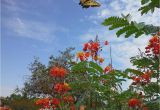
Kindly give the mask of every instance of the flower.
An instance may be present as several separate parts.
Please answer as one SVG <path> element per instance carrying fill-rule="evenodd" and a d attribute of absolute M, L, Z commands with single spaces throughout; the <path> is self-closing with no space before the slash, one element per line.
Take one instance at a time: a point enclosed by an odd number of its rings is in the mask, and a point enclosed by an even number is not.
<path fill-rule="evenodd" d="M 111 71 L 111 65 L 110 65 L 106 67 L 105 66 L 104 72 L 106 73 L 110 71 Z"/>
<path fill-rule="evenodd" d="M 50 75 L 53 77 L 64 77 L 67 73 L 66 69 L 65 69 L 61 67 L 52 67 L 50 71 Z"/>
<path fill-rule="evenodd" d="M 93 57 L 93 58 L 96 62 L 99 58 L 97 55 Z"/>
<path fill-rule="evenodd" d="M 56 105 L 54 106 L 59 106 L 60 104 L 60 100 L 56 98 L 53 98 L 52 100 L 52 104 Z"/>
<path fill-rule="evenodd" d="M 87 51 L 88 47 L 89 47 L 89 43 L 85 43 L 84 46 L 83 51 Z"/>
<path fill-rule="evenodd" d="M 99 58 L 99 62 L 102 63 L 104 62 L 104 58 Z"/>
<path fill-rule="evenodd" d="M 81 61 L 82 61 L 86 60 L 84 52 L 79 52 L 78 51 L 77 56 L 80 60 Z"/>
<path fill-rule="evenodd" d="M 50 75 L 54 77 L 56 77 L 59 73 L 59 68 L 57 67 L 52 67 L 50 70 Z"/>
<path fill-rule="evenodd" d="M 49 98 L 45 98 L 41 99 L 38 99 L 35 104 L 38 105 L 42 106 L 44 108 L 50 108 L 49 104 L 50 100 Z"/>
<path fill-rule="evenodd" d="M 73 96 L 64 96 L 63 98 L 64 102 L 73 103 L 74 103 L 74 99 Z"/>
<path fill-rule="evenodd" d="M 150 53 L 152 51 L 154 55 L 158 56 L 156 55 L 160 54 L 160 39 L 158 35 L 158 34 L 154 36 L 149 40 L 149 45 L 146 47 L 144 48 L 146 49 L 145 54 L 146 52 L 148 56 L 149 54 L 147 53 Z"/>
<path fill-rule="evenodd" d="M 58 93 L 63 94 L 72 89 L 71 88 L 67 83 L 57 83 L 56 85 L 55 83 L 54 90 Z"/>
<path fill-rule="evenodd" d="M 137 83 L 139 83 L 141 80 L 141 78 L 139 77 L 137 77 L 133 80 Z"/>
<path fill-rule="evenodd" d="M 86 52 L 84 53 L 86 58 L 88 58 L 90 55 L 90 53 L 88 52 Z"/>
<path fill-rule="evenodd" d="M 61 83 L 57 83 L 56 85 L 55 83 L 54 90 L 59 93 L 63 92 L 63 85 Z"/>
<path fill-rule="evenodd" d="M 129 106 L 132 107 L 138 106 L 139 108 L 141 105 L 141 101 L 139 99 L 133 98 L 129 100 L 128 103 Z"/>
<path fill-rule="evenodd" d="M 144 81 L 149 82 L 151 78 L 150 78 L 152 73 L 149 73 L 147 72 L 141 76 L 143 80 Z"/>
<path fill-rule="evenodd" d="M 65 69 L 61 67 L 60 69 L 59 67 L 59 75 L 60 77 L 64 77 L 67 73 L 66 69 Z"/>
<path fill-rule="evenodd" d="M 63 85 L 64 91 L 72 90 L 71 89 L 71 88 L 68 83 L 64 83 Z"/>
<path fill-rule="evenodd" d="M 110 42 L 106 41 L 105 40 L 104 45 L 108 45 L 109 43 Z"/>
<path fill-rule="evenodd" d="M 76 108 L 73 104 L 71 107 L 70 105 L 70 109 L 72 110 L 76 110 Z"/>
<path fill-rule="evenodd" d="M 93 51 L 97 52 L 100 47 L 100 46 L 99 42 L 91 42 L 90 45 L 91 45 L 90 50 Z"/>

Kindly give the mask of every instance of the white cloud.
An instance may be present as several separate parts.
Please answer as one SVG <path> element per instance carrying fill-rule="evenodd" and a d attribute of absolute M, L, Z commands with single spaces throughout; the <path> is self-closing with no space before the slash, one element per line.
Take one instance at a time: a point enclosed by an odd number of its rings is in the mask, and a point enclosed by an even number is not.
<path fill-rule="evenodd" d="M 5 28 L 9 29 L 10 33 L 11 34 L 15 36 L 28 38 L 37 40 L 47 42 L 51 42 L 56 36 L 55 34 L 58 32 L 66 32 L 69 30 L 67 29 L 52 22 L 44 22 L 32 19 L 29 19 L 24 16 L 22 16 L 23 14 L 30 13 L 30 11 L 24 8 L 27 6 L 22 2 L 20 2 L 12 0 L 2 0 L 2 12 L 4 13 L 8 13 L 8 16 L 5 16 L 6 14 L 3 16 L 2 17 L 2 26 L 7 27 Z M 34 16 L 38 15 L 38 17 L 40 13 L 34 12 Z"/>
<path fill-rule="evenodd" d="M 10 19 L 6 19 L 7 21 L 3 24 L 8 27 L 7 28 L 11 30 L 11 32 L 13 32 L 16 36 L 29 38 L 38 40 L 47 42 L 53 40 L 53 39 L 55 36 L 55 32 L 60 31 L 64 31 L 66 30 L 62 28 L 57 26 L 57 27 L 53 25 L 51 26 L 48 24 L 36 21 L 31 20 L 33 21 L 26 20 L 19 18 L 12 18 Z"/>
<path fill-rule="evenodd" d="M 141 6 L 141 4 L 139 0 L 134 0 L 136 1 L 130 0 L 116 0 L 108 2 L 107 2 L 103 0 L 101 0 L 102 5 L 103 6 L 99 8 L 96 14 L 90 15 L 89 17 L 92 21 L 93 19 L 101 22 L 102 22 L 101 20 L 106 18 L 110 16 L 121 16 L 122 13 L 126 15 L 126 14 L 130 13 L 132 17 L 132 20 L 139 22 L 143 22 L 142 21 L 148 24 L 159 25 L 160 25 L 159 16 L 160 10 L 157 9 L 156 8 L 154 13 L 150 13 L 150 11 L 148 14 L 141 16 L 141 14 L 138 10 Z"/>
<path fill-rule="evenodd" d="M 101 27 L 90 28 L 85 34 L 81 36 L 81 39 L 83 42 L 92 39 L 98 34 L 100 40 L 108 40 L 112 45 L 112 49 L 113 61 L 117 64 L 118 64 L 121 69 L 127 68 L 132 66 L 130 62 L 130 57 L 134 56 L 138 54 L 138 49 L 139 47 L 142 51 L 146 50 L 144 49 L 150 37 L 146 36 L 142 36 L 138 38 L 132 38 L 134 37 L 128 38 L 124 38 L 124 36 L 122 36 L 119 38 L 116 37 L 115 32 L 116 31 L 110 31 L 106 29 L 105 30 L 103 26 Z M 141 13 L 137 11 L 139 9 L 141 5 L 139 0 L 134 0 L 136 1 L 130 0 L 117 0 L 106 2 L 105 0 L 101 0 L 99 1 L 103 4 L 102 5 L 95 14 L 90 15 L 88 18 L 92 21 L 100 23 L 106 18 L 110 16 L 119 16 L 122 14 L 120 13 L 126 14 L 130 13 L 132 16 L 132 20 L 134 20 L 138 22 L 146 22 L 147 24 L 160 25 L 159 16 L 160 11 L 156 9 L 154 13 L 153 14 L 151 13 L 141 16 Z"/>
<path fill-rule="evenodd" d="M 86 42 L 92 39 L 93 40 L 97 34 L 99 38 L 102 41 L 108 40 L 110 43 L 112 47 L 112 55 L 114 66 L 116 66 L 118 70 L 119 69 L 124 69 L 130 67 L 132 67 L 132 64 L 130 62 L 130 58 L 138 54 L 139 51 L 138 48 L 143 51 L 145 50 L 145 46 L 147 45 L 148 41 L 151 38 L 148 36 L 142 36 L 138 38 L 131 37 L 129 38 L 125 38 L 122 36 L 118 38 L 116 36 L 113 31 L 109 31 L 101 27 L 97 28 L 92 28 L 90 29 L 85 33 L 81 36 L 80 37 L 82 43 Z M 105 47 L 103 55 L 108 61 L 109 55 L 109 49 L 106 49 Z"/>

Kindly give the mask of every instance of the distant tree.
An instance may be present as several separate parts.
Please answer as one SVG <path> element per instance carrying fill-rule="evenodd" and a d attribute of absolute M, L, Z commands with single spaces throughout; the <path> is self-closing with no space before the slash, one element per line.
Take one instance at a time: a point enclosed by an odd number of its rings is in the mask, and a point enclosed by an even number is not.
<path fill-rule="evenodd" d="M 74 54 L 73 56 L 72 51 L 75 49 L 73 48 L 67 48 L 64 52 L 60 51 L 60 55 L 58 57 L 50 56 L 48 65 L 47 66 L 41 63 L 38 58 L 34 58 L 36 59 L 31 64 L 29 70 L 30 70 L 32 74 L 27 80 L 24 85 L 24 87 L 21 91 L 22 94 L 31 97 L 37 97 L 42 96 L 42 97 L 47 95 L 51 96 L 55 95 L 53 93 L 53 89 L 54 79 L 50 77 L 49 72 L 50 68 L 54 66 L 60 66 L 67 69 L 71 67 L 73 62 L 72 61 L 74 57 Z"/>
<path fill-rule="evenodd" d="M 34 101 L 35 103 L 35 99 L 33 98 L 29 98 L 31 99 L 21 96 L 23 95 L 13 93 L 13 95 L 12 93 L 9 97 L 3 98 L 1 99 L 2 103 L 2 106 L 7 106 L 13 110 L 36 110 L 40 107 L 35 106 Z"/>

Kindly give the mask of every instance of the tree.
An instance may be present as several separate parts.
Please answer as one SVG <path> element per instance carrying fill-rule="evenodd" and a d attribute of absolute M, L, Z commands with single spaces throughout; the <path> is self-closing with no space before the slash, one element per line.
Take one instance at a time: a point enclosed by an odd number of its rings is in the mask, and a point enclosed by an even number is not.
<path fill-rule="evenodd" d="M 158 110 L 159 108 L 159 103 L 158 103 L 160 99 L 159 92 L 160 85 L 159 84 L 159 69 L 160 53 L 160 49 L 159 51 L 160 46 L 160 42 L 159 34 L 158 34 L 154 36 L 150 39 L 149 44 L 150 45 L 146 46 L 146 50 L 145 52 L 141 52 L 140 50 L 140 54 L 136 56 L 131 58 L 131 63 L 138 69 L 132 69 L 130 68 L 126 69 L 126 71 L 131 77 L 133 81 L 133 82 L 130 86 L 130 90 L 134 91 L 134 92 L 139 94 L 138 97 L 142 100 L 143 104 L 143 106 L 147 106 L 149 109 L 150 110 Z M 136 95 L 135 97 L 137 97 Z"/>
<path fill-rule="evenodd" d="M 35 99 L 34 98 L 30 98 L 30 99 L 26 97 L 21 96 L 23 95 L 12 93 L 14 94 L 12 94 L 8 97 L 1 99 L 2 103 L 2 106 L 6 106 L 6 105 L 13 110 L 36 110 L 40 107 L 35 106 L 34 101 L 35 103 Z"/>
<path fill-rule="evenodd" d="M 73 65 L 74 61 L 73 63 L 72 60 L 74 56 L 72 53 L 72 51 L 75 49 L 73 48 L 68 48 L 63 52 L 60 51 L 60 55 L 58 57 L 54 57 L 53 55 L 49 58 L 49 62 L 47 66 L 43 64 L 36 58 L 30 66 L 29 70 L 30 70 L 32 74 L 25 83 L 24 86 L 24 88 L 20 91 L 24 94 L 27 94 L 27 96 L 32 97 L 36 97 L 49 95 L 53 96 L 54 95 L 52 91 L 53 87 L 53 86 L 55 79 L 51 78 L 49 74 L 49 71 L 52 66 L 57 66 L 57 65 L 61 66 L 65 68 L 68 68 Z"/>

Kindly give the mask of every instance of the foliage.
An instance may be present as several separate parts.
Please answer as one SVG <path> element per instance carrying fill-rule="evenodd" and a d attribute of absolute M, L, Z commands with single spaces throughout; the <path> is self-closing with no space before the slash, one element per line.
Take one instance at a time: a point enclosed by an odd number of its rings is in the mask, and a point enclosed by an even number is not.
<path fill-rule="evenodd" d="M 141 0 L 141 4 L 143 5 L 139 10 L 139 12 L 140 10 L 142 15 L 148 13 L 150 11 L 153 13 L 155 9 L 156 8 L 160 8 L 160 0 Z"/>
<path fill-rule="evenodd" d="M 141 52 L 140 50 L 140 54 L 136 56 L 131 58 L 131 63 L 138 69 L 133 69 L 127 68 L 125 72 L 130 75 L 130 76 L 133 81 L 131 85 L 130 84 L 130 88 L 133 92 L 134 91 L 139 94 L 138 97 L 140 97 L 142 103 L 143 101 L 143 106 L 147 106 L 149 110 L 158 110 L 159 106 L 159 104 L 158 104 L 160 99 L 159 90 L 160 87 L 159 82 L 159 67 L 160 55 L 160 51 L 159 51 L 155 53 L 155 49 L 153 49 L 152 50 L 149 55 L 148 50 L 148 45 L 145 52 Z M 156 46 L 154 42 L 151 42 L 148 44 L 154 46 L 151 48 L 155 48 Z M 155 36 L 149 40 L 152 41 L 154 38 L 155 40 L 153 41 L 156 41 Z M 156 37 L 158 38 L 157 40 L 159 41 L 160 39 L 159 39 L 158 34 Z M 158 46 L 159 46 L 159 42 L 158 42 Z"/>
<path fill-rule="evenodd" d="M 74 82 L 71 82 L 69 83 L 73 89 L 72 95 L 73 93 L 75 97 L 76 95 L 77 97 L 77 101 L 76 105 L 78 106 L 81 105 L 81 104 L 86 106 L 86 109 L 99 109 L 97 110 L 103 109 L 107 107 L 109 109 L 118 109 L 121 104 L 121 106 L 123 105 L 118 102 L 116 97 L 122 98 L 121 97 L 119 92 L 121 89 L 122 80 L 123 81 L 125 81 L 126 75 L 120 71 L 118 70 L 113 70 L 111 71 L 107 74 L 105 74 L 101 66 L 94 62 L 88 62 L 84 61 L 75 65 L 71 70 L 72 73 L 68 76 L 76 79 Z M 115 102 L 115 100 L 117 102 L 113 107 L 112 103 Z M 113 99 L 113 100 L 110 99 L 114 98 Z M 81 71 L 82 70 L 84 71 Z"/>
<path fill-rule="evenodd" d="M 3 99 L 2 100 L 2 104 L 5 105 L 9 106 L 12 110 L 36 110 L 40 107 L 36 107 L 34 103 L 35 101 L 36 100 L 32 98 L 32 99 L 27 98 L 22 96 L 23 95 L 17 94 L 11 94 L 10 96 Z"/>
<path fill-rule="evenodd" d="M 146 24 L 142 22 L 138 23 L 134 21 L 129 21 L 127 16 L 127 18 L 123 17 L 119 17 L 113 16 L 114 17 L 110 17 L 106 19 L 105 20 L 102 24 L 105 26 L 110 26 L 109 29 L 109 30 L 118 29 L 118 31 L 116 33 L 117 37 L 118 37 L 123 34 L 125 34 L 125 38 L 127 38 L 131 36 L 132 35 L 136 36 L 134 37 L 136 38 L 144 34 L 148 35 L 149 34 L 155 34 L 158 30 L 159 32 L 160 27 L 151 25 L 144 25 Z"/>
<path fill-rule="evenodd" d="M 134 21 L 130 21 L 131 15 L 129 14 L 125 16 L 122 13 L 122 17 L 112 16 L 104 20 L 104 22 L 102 24 L 105 26 L 110 26 L 109 29 L 109 30 L 118 29 L 116 33 L 117 37 L 118 37 L 123 34 L 125 34 L 125 38 L 127 38 L 133 35 L 134 37 L 135 35 L 135 38 L 139 37 L 144 34 L 147 35 L 152 34 L 156 34 L 159 30 L 160 32 L 160 27 L 158 26 L 154 26 L 150 24 L 147 24 L 147 25 L 143 22 L 138 23 Z M 151 10 L 152 14 L 154 12 L 155 8 L 160 8 L 160 0 L 141 0 L 142 7 L 139 8 L 139 12 L 140 10 L 142 15 L 147 13 Z"/>
<path fill-rule="evenodd" d="M 35 101 L 35 104 L 39 106 L 43 109 L 62 110 L 106 110 L 104 109 L 111 110 L 158 110 L 159 106 L 160 97 L 159 92 L 160 85 L 159 84 L 159 71 L 160 51 L 159 49 L 160 33 L 158 32 L 160 27 L 151 25 L 146 25 L 142 22 L 138 23 L 129 20 L 130 15 L 125 16 L 121 17 L 110 17 L 106 19 L 103 23 L 103 25 L 108 26 L 110 30 L 119 29 L 116 33 L 118 37 L 124 33 L 126 38 L 127 38 L 134 34 L 136 38 L 143 34 L 147 35 L 149 34 L 153 34 L 153 38 L 150 39 L 145 52 L 140 51 L 139 55 L 131 57 L 130 61 L 135 68 L 128 68 L 124 71 L 118 70 L 114 68 L 112 62 L 108 62 L 108 65 L 104 68 L 103 62 L 106 60 L 100 56 L 104 46 L 109 46 L 108 41 L 100 42 L 97 36 L 95 40 L 91 40 L 85 43 L 82 51 L 77 53 L 76 61 L 73 61 L 74 57 L 71 52 L 74 48 L 70 48 L 65 51 L 61 53 L 59 57 L 55 57 L 51 56 L 48 66 L 42 64 L 37 58 L 31 65 L 30 71 L 32 72 L 32 76 L 27 81 L 24 88 L 21 90 L 23 96 L 19 95 L 13 95 L 5 100 L 3 102 L 16 110 L 30 110 L 30 109 L 34 110 L 33 102 Z M 153 13 L 155 8 L 160 8 L 158 4 L 160 2 L 157 0 L 141 0 L 141 4 L 144 5 L 139 9 L 142 15 L 149 12 L 151 10 Z M 122 90 L 122 83 L 127 80 L 131 80 L 132 82 L 127 90 Z M 38 99 L 30 98 L 30 99 L 26 97 L 38 97 Z M 27 104 L 24 109 L 22 105 Z M 29 109 L 27 105 L 31 106 Z"/>
<path fill-rule="evenodd" d="M 69 68 L 72 64 L 73 62 L 71 61 L 74 56 L 73 57 L 72 50 L 73 52 L 74 48 L 69 48 L 64 51 L 65 52 L 60 52 L 60 55 L 57 57 L 51 56 L 49 60 L 48 66 L 47 66 L 43 64 L 36 58 L 30 66 L 30 68 L 29 68 L 32 74 L 26 81 L 24 85 L 24 87 L 21 91 L 25 94 L 30 97 L 38 97 L 44 95 L 42 96 L 49 95 L 55 95 L 52 93 L 52 89 L 53 83 L 55 79 L 51 78 L 49 75 L 49 71 L 52 66 L 57 65 L 61 66 L 65 68 Z"/>

